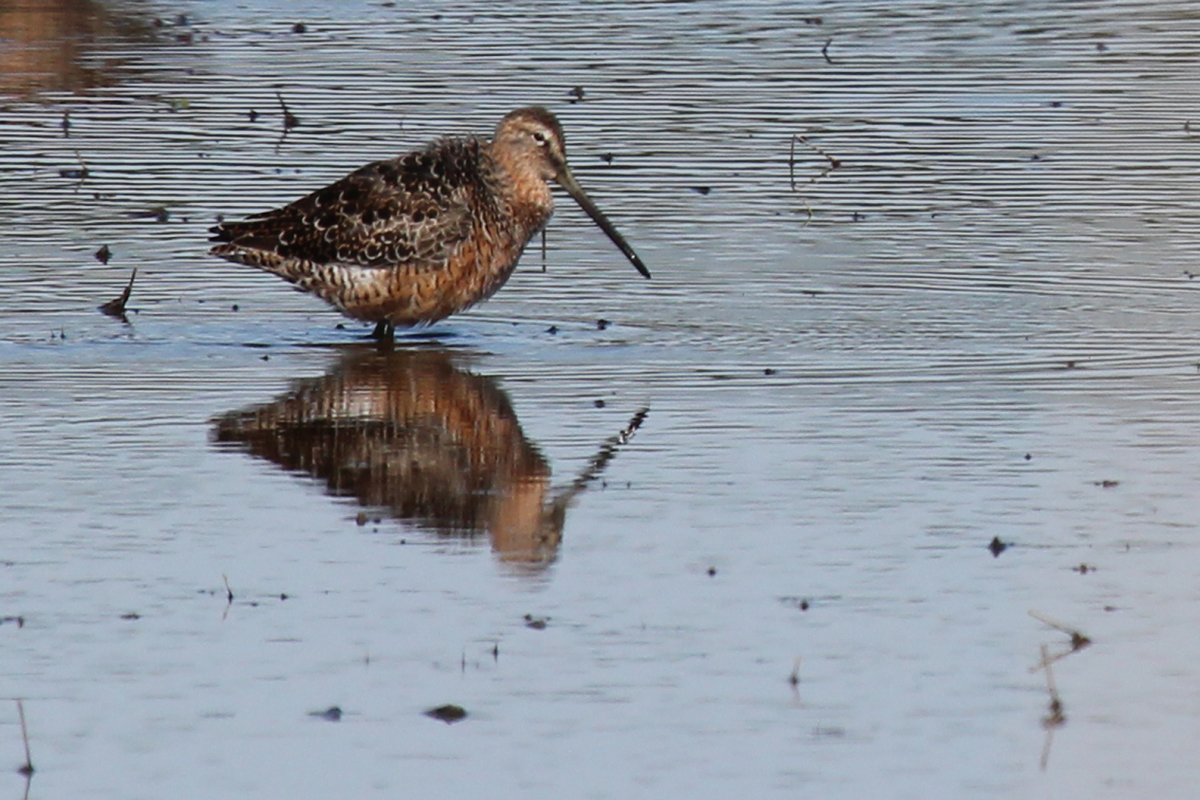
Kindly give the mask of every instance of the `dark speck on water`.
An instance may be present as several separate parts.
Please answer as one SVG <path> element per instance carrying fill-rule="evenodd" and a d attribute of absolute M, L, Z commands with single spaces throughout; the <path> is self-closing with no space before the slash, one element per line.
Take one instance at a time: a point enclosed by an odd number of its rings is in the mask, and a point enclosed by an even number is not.
<path fill-rule="evenodd" d="M 332 706 L 324 710 L 309 712 L 309 716 L 320 719 L 325 721 L 336 722 L 340 721 L 343 715 L 342 709 L 337 706 Z"/>
<path fill-rule="evenodd" d="M 451 704 L 447 704 L 426 710 L 424 714 L 429 717 L 444 722 L 448 724 L 452 724 L 462 720 L 468 716 L 466 710 L 460 706 Z"/>

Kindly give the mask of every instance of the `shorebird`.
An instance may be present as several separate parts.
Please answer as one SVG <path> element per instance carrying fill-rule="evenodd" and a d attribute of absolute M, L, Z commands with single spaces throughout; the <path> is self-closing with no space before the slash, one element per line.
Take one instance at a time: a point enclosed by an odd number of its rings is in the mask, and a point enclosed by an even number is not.
<path fill-rule="evenodd" d="M 577 182 L 567 162 L 562 126 L 553 114 L 540 106 L 515 110 L 501 119 L 491 140 L 475 137 L 447 137 L 399 158 L 370 163 L 336 182 L 280 208 L 212 227 L 212 255 L 270 272 L 323 299 L 351 318 L 376 323 L 375 337 L 391 340 L 395 329 L 433 323 L 490 297 L 507 282 L 529 240 L 545 226 L 554 211 L 550 180 L 559 183 L 646 278 L 652 277 L 643 262 Z"/>

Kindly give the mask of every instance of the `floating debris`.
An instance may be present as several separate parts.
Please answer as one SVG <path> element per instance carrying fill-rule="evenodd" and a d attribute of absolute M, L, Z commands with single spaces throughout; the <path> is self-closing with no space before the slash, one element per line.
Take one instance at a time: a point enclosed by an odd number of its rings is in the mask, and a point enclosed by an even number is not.
<path fill-rule="evenodd" d="M 28 778 L 34 774 L 35 769 L 32 763 L 25 715 L 23 707 L 23 700 L 19 698 L 16 699 L 25 754 L 25 763 L 16 771 L 20 774 Z"/>
<path fill-rule="evenodd" d="M 988 548 L 995 558 L 997 557 L 1011 545 L 1000 540 L 998 536 L 994 536 L 993 540 L 989 543 Z"/>
<path fill-rule="evenodd" d="M 1040 768 L 1044 771 L 1047 766 L 1052 743 L 1054 730 L 1064 725 L 1066 721 L 1063 704 L 1059 695 L 1053 675 L 1051 666 L 1053 662 L 1046 645 L 1041 644 L 1041 662 L 1040 666 L 1045 672 L 1049 697 L 1048 713 L 1040 722 L 1047 733 L 1040 760 Z"/>
<path fill-rule="evenodd" d="M 107 244 L 103 244 L 94 254 L 94 258 L 106 266 L 112 256 L 111 251 Z"/>
<path fill-rule="evenodd" d="M 543 630 L 547 627 L 549 618 L 536 618 L 527 613 L 524 617 L 526 627 L 536 630 Z"/>
<path fill-rule="evenodd" d="M 1092 640 L 1079 631 L 1047 617 L 1031 609 L 1028 614 L 1043 623 L 1070 636 L 1070 650 L 1055 656 L 1053 660 L 1058 660 L 1065 656 L 1083 649 L 1092 644 Z"/>
<path fill-rule="evenodd" d="M 841 160 L 834 157 L 824 150 L 801 135 L 795 134 L 792 137 L 789 154 L 789 174 L 791 190 L 796 191 L 795 168 L 795 143 L 799 141 L 824 158 L 829 162 L 828 166 L 819 174 L 809 179 L 805 184 L 814 184 L 824 178 L 842 165 Z"/>
<path fill-rule="evenodd" d="M 452 704 L 448 704 L 429 709 L 423 712 L 425 716 L 450 724 L 460 721 L 468 716 L 467 711 L 460 706 Z"/>
<path fill-rule="evenodd" d="M 292 114 L 288 108 L 279 91 L 275 91 L 276 95 L 281 108 L 283 112 L 284 126 L 285 132 L 300 125 L 300 119 Z"/>
<path fill-rule="evenodd" d="M 120 296 L 97 307 L 103 314 L 121 319 L 123 321 L 128 322 L 126 315 L 126 306 L 131 294 L 132 289 L 138 270 L 134 268 L 128 283 Z"/>
<path fill-rule="evenodd" d="M 309 712 L 309 716 L 331 722 L 339 722 L 343 716 L 343 712 L 341 708 L 335 705 L 323 710 Z"/>

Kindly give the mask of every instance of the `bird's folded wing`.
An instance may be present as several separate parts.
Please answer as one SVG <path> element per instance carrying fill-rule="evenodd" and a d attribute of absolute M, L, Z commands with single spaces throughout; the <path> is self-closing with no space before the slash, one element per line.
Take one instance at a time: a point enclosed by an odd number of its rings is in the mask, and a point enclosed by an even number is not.
<path fill-rule="evenodd" d="M 212 229 L 213 240 L 249 250 L 271 251 L 284 258 L 299 258 L 318 263 L 338 263 L 380 268 L 400 267 L 420 271 L 442 269 L 455 247 L 469 238 L 476 220 L 475 203 L 485 194 L 479 169 L 463 169 L 464 163 L 479 163 L 479 152 L 458 152 L 479 145 L 474 142 L 445 142 L 397 159 L 369 164 L 332 184 L 283 207 L 234 222 L 224 222 Z"/>

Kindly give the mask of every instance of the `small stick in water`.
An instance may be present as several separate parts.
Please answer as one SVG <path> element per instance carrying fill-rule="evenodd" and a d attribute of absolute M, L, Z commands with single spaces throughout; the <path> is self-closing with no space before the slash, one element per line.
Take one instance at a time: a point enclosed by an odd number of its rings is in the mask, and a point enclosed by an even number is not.
<path fill-rule="evenodd" d="M 300 121 L 296 116 L 291 113 L 282 97 L 280 92 L 276 90 L 276 96 L 283 112 L 284 125 L 285 131 L 300 125 Z"/>
<path fill-rule="evenodd" d="M 1028 612 L 1031 616 L 1049 626 L 1069 635 L 1071 638 L 1071 648 L 1070 652 L 1075 652 L 1089 646 L 1092 642 L 1089 637 L 1083 634 L 1079 631 L 1062 624 L 1031 610 Z"/>
<path fill-rule="evenodd" d="M 812 184 L 822 179 L 841 166 L 842 162 L 808 140 L 803 136 L 793 134 L 791 142 L 789 156 L 789 171 L 791 190 L 796 191 L 795 168 L 795 141 L 800 141 L 814 151 L 828 160 L 829 164 L 821 173 L 808 180 L 806 184 Z"/>
<path fill-rule="evenodd" d="M 16 701 L 19 717 L 25 753 L 25 763 L 18 769 L 18 773 L 28 777 L 32 776 L 35 771 L 35 769 L 32 763 L 25 716 L 23 708 L 23 700 L 17 697 Z"/>
<path fill-rule="evenodd" d="M 119 318 L 127 322 L 126 313 L 126 305 L 130 297 L 133 284 L 137 274 L 137 269 L 134 268 L 130 280 L 120 296 L 99 306 L 99 310 L 106 315 Z"/>

